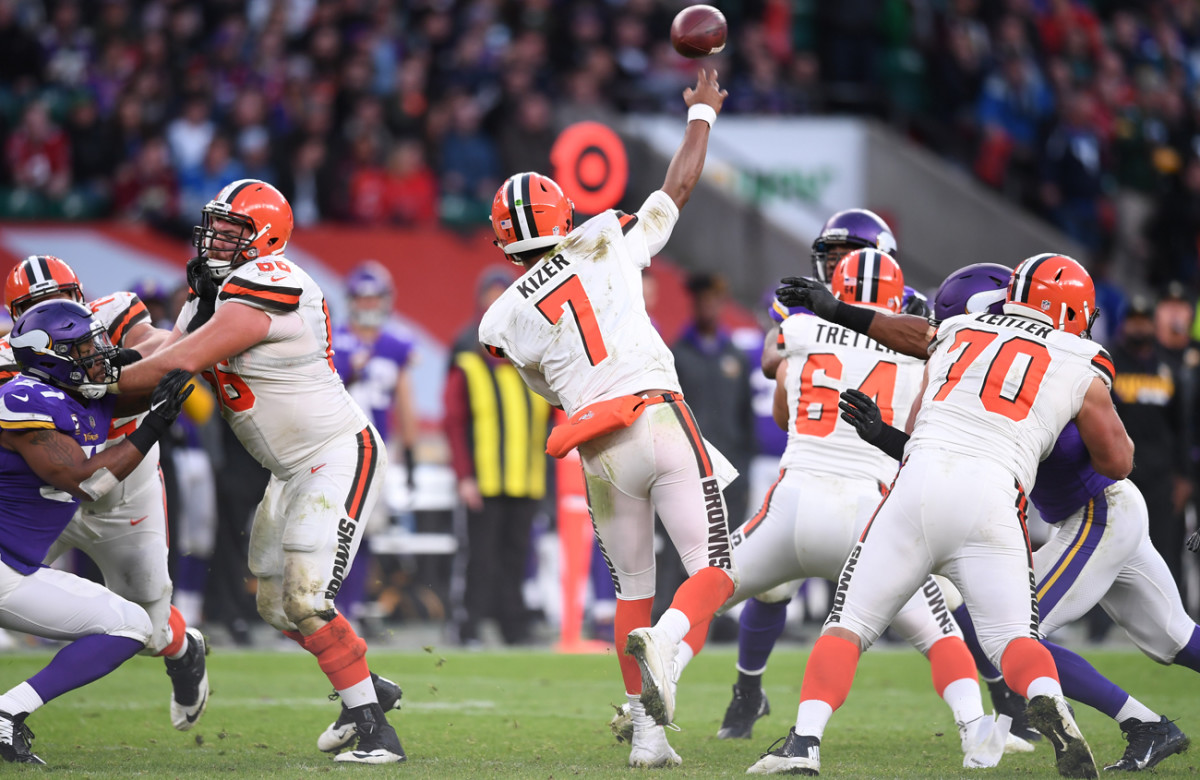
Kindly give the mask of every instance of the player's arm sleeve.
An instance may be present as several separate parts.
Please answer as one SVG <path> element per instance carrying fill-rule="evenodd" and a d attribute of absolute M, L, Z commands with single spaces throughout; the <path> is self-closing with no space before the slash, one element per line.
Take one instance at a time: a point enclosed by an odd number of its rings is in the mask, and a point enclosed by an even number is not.
<path fill-rule="evenodd" d="M 647 251 L 645 263 L 649 265 L 649 259 L 661 251 L 667 242 L 679 217 L 679 211 L 673 200 L 663 190 L 657 190 L 649 196 L 635 215 L 624 215 L 622 227 L 628 237 L 644 241 Z"/>
<path fill-rule="evenodd" d="M 143 324 L 152 325 L 151 317 L 147 308 L 137 295 L 133 293 L 125 293 L 106 305 L 115 307 L 107 329 L 108 335 L 113 344 L 120 345 L 135 325 Z"/>

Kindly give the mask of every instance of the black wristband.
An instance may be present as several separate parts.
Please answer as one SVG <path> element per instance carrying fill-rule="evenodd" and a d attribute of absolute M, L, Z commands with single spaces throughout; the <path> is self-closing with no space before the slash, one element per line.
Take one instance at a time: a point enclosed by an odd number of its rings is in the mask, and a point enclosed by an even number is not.
<path fill-rule="evenodd" d="M 416 464 L 414 458 L 412 447 L 404 447 L 403 452 L 407 473 L 407 481 L 409 485 L 415 485 L 415 470 Z"/>
<path fill-rule="evenodd" d="M 862 306 L 857 306 L 838 301 L 832 320 L 836 323 L 852 330 L 867 335 L 876 313 L 869 308 Z"/>
<path fill-rule="evenodd" d="M 170 423 L 160 416 L 151 412 L 145 419 L 140 426 L 127 436 L 127 440 L 145 456 L 153 446 L 170 429 Z"/>
<path fill-rule="evenodd" d="M 899 429 L 889 425 L 884 425 L 880 433 L 871 444 L 897 461 L 902 460 L 904 448 L 908 441 L 910 436 Z"/>

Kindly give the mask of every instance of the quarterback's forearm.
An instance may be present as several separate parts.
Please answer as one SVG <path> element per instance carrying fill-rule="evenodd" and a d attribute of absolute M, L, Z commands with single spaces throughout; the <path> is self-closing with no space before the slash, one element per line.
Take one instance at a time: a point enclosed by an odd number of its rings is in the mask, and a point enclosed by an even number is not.
<path fill-rule="evenodd" d="M 662 189 L 674 202 L 678 208 L 682 209 L 689 199 L 701 175 L 704 166 L 710 127 L 707 122 L 700 120 L 688 121 L 683 141 L 671 160 Z"/>

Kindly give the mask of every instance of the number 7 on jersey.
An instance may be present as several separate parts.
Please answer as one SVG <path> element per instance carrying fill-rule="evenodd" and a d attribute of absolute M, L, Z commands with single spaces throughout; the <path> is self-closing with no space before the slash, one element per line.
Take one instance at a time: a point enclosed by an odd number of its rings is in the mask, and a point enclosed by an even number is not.
<path fill-rule="evenodd" d="M 570 311 L 574 319 L 590 364 L 594 366 L 606 359 L 608 355 L 592 305 L 578 276 L 573 274 L 536 302 L 536 307 L 549 323 L 554 324 L 564 316 L 566 310 Z"/>

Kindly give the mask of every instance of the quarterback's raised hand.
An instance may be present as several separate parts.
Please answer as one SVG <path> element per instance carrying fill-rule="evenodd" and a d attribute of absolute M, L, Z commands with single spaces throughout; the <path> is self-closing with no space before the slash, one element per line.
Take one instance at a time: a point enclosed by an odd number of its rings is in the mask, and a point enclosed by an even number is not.
<path fill-rule="evenodd" d="M 698 79 L 695 87 L 686 88 L 683 93 L 684 102 L 689 108 L 700 103 L 710 106 L 716 113 L 720 112 L 728 92 L 721 88 L 717 79 L 718 71 L 714 69 L 710 71 L 702 68 L 698 73 Z"/>
<path fill-rule="evenodd" d="M 823 319 L 832 321 L 837 311 L 838 302 L 826 286 L 819 281 L 798 277 L 787 277 L 780 280 L 784 286 L 776 289 L 776 297 L 784 306 L 791 307 L 799 306 L 807 309 Z"/>

